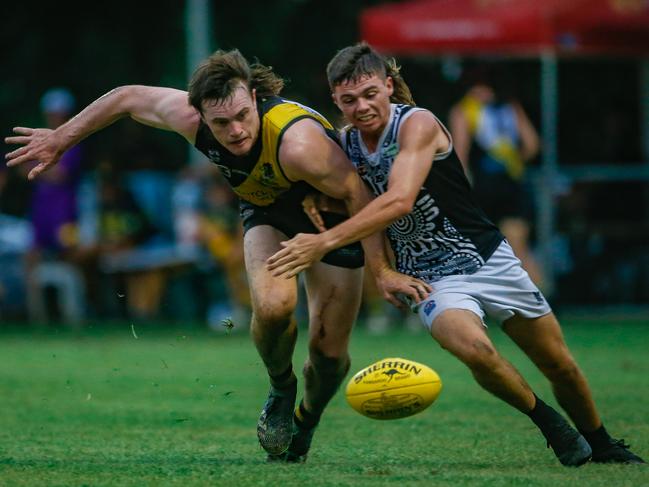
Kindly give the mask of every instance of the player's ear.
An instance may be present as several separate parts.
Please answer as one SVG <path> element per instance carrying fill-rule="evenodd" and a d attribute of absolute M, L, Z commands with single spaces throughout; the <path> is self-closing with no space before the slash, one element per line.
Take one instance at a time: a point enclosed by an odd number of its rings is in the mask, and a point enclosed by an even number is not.
<path fill-rule="evenodd" d="M 335 92 L 332 92 L 331 95 L 332 100 L 335 105 L 336 105 L 338 109 L 342 111 L 342 110 L 337 100 Z"/>
<path fill-rule="evenodd" d="M 388 91 L 388 96 L 392 96 L 392 95 L 394 92 L 394 84 L 393 79 L 391 76 L 387 76 L 385 81 L 385 85 Z"/>
<path fill-rule="evenodd" d="M 254 106 L 255 105 L 256 107 L 256 89 L 253 88 L 251 91 L 251 98 Z"/>

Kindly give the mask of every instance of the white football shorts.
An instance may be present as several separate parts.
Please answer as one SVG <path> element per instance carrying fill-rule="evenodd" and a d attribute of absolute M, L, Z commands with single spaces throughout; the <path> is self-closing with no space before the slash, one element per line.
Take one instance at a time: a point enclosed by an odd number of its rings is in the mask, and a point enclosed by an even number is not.
<path fill-rule="evenodd" d="M 443 311 L 450 309 L 464 309 L 474 312 L 483 322 L 486 315 L 502 324 L 502 323 L 516 314 L 528 318 L 536 318 L 551 312 L 551 308 L 542 294 L 529 277 L 526 271 L 522 268 L 520 260 L 515 256 L 510 245 L 504 240 L 483 266 L 475 273 L 468 275 L 456 275 L 445 277 L 431 284 L 435 290 L 413 310 L 417 312 L 425 326 L 430 330 L 433 322 Z"/>

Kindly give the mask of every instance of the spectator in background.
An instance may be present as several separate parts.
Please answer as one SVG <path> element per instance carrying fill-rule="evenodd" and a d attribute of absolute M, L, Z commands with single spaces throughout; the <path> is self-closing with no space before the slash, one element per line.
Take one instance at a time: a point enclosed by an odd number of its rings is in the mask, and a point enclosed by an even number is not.
<path fill-rule="evenodd" d="M 531 198 L 524 184 L 525 165 L 539 153 L 539 137 L 519 102 L 507 93 L 505 81 L 492 79 L 494 73 L 476 72 L 472 83 L 466 94 L 451 110 L 449 123 L 455 149 L 473 186 L 475 196 L 488 217 L 496 222 L 534 283 L 541 287 L 543 283 L 542 273 L 529 247 L 530 221 L 532 214 Z"/>
<path fill-rule="evenodd" d="M 29 214 L 33 229 L 33 245 L 27 257 L 28 289 L 28 303 L 31 318 L 42 321 L 48 318 L 47 307 L 43 295 L 45 287 L 53 287 L 57 289 L 58 310 L 65 321 L 79 322 L 83 313 L 83 287 L 80 275 L 75 267 L 66 263 L 76 242 L 77 203 L 76 199 L 82 168 L 83 150 L 81 146 L 77 145 L 64 152 L 60 159 L 60 164 L 33 185 Z M 55 129 L 69 119 L 75 108 L 75 99 L 69 90 L 62 88 L 52 88 L 42 96 L 40 106 L 48 128 Z"/>
<path fill-rule="evenodd" d="M 216 172 L 207 179 L 204 194 L 203 209 L 199 211 L 197 229 L 198 239 L 207 249 L 221 271 L 218 276 L 218 282 L 222 284 L 217 295 L 213 297 L 208 314 L 209 325 L 218 330 L 222 330 L 223 319 L 230 317 L 236 325 L 237 330 L 246 329 L 251 307 L 250 293 L 246 277 L 243 249 L 243 228 L 238 217 L 238 202 L 231 191 L 226 180 Z"/>
<path fill-rule="evenodd" d="M 25 310 L 25 284 L 24 255 L 29 250 L 32 240 L 30 223 L 26 219 L 7 212 L 4 205 L 0 205 L 0 322 L 8 318 L 22 316 Z M 0 201 L 4 202 L 13 195 L 8 193 L 10 175 L 6 167 L 0 166 Z"/>
<path fill-rule="evenodd" d="M 126 311 L 128 317 L 142 320 L 157 318 L 161 300 L 164 293 L 167 279 L 165 266 L 156 261 L 156 255 L 147 256 L 147 247 L 158 237 L 158 231 L 136 200 L 126 181 L 126 176 L 123 172 L 113 169 L 116 165 L 108 156 L 99 162 L 94 186 L 97 197 L 95 211 L 87 217 L 95 220 L 95 234 L 89 239 L 81 239 L 73 255 L 75 260 L 84 270 L 87 288 L 92 303 L 111 304 L 120 303 L 120 313 Z M 120 302 L 115 296 L 125 300 Z M 125 303 L 125 310 L 121 305 Z"/>
<path fill-rule="evenodd" d="M 65 250 L 74 243 L 74 227 L 77 217 L 76 195 L 81 173 L 83 155 L 82 146 L 76 145 L 68 150 L 61 156 L 60 163 L 34 184 L 30 213 L 34 231 L 34 258 L 45 257 L 59 258 Z M 66 88 L 54 88 L 47 91 L 41 99 L 41 107 L 48 128 L 55 129 L 69 119 L 75 108 L 75 98 Z"/>

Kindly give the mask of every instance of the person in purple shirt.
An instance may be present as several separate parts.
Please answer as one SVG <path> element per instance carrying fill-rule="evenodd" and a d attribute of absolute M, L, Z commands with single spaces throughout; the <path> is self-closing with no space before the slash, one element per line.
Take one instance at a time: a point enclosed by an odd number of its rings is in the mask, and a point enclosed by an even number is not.
<path fill-rule="evenodd" d="M 74 146 L 62 154 L 60 163 L 34 184 L 30 198 L 29 219 L 32 225 L 33 237 L 31 249 L 26 256 L 27 309 L 30 319 L 39 322 L 45 322 L 55 317 L 72 326 L 78 326 L 83 320 L 85 302 L 83 277 L 74 251 L 77 243 L 77 194 L 80 182 L 83 154 L 81 146 Z M 54 129 L 66 122 L 72 114 L 75 107 L 74 96 L 65 88 L 54 88 L 47 91 L 41 99 L 41 108 L 48 127 Z M 44 290 L 49 287 L 56 288 L 56 315 L 51 316 L 49 303 Z"/>
<path fill-rule="evenodd" d="M 59 164 L 45 174 L 35 182 L 31 202 L 30 215 L 34 232 L 34 251 L 37 255 L 57 257 L 64 253 L 74 242 L 74 225 L 77 219 L 77 207 L 76 194 L 80 179 L 83 155 L 82 146 L 76 145 L 65 152 L 61 158 Z M 65 88 L 54 88 L 47 91 L 41 99 L 41 107 L 48 127 L 54 129 L 66 122 L 73 112 L 75 103 L 73 95 Z"/>

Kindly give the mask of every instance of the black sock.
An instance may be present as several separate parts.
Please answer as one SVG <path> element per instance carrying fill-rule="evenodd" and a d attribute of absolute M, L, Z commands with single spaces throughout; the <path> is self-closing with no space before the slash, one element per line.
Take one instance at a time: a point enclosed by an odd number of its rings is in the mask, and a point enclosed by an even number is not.
<path fill-rule="evenodd" d="M 302 399 L 294 412 L 294 421 L 299 428 L 304 429 L 311 429 L 317 426 L 320 420 L 321 414 L 316 414 L 309 412 L 305 407 Z"/>
<path fill-rule="evenodd" d="M 555 410 L 550 406 L 543 402 L 535 393 L 534 395 L 536 402 L 534 407 L 530 412 L 526 413 L 542 432 L 545 435 L 551 425 L 559 418 L 565 421 L 565 419 Z"/>
<path fill-rule="evenodd" d="M 277 375 L 273 375 L 269 374 L 271 385 L 276 389 L 285 389 L 292 388 L 296 380 L 289 380 L 293 375 L 293 371 L 292 364 L 289 364 L 288 368 L 283 372 Z"/>
<path fill-rule="evenodd" d="M 582 430 L 579 430 L 584 437 L 594 450 L 600 450 L 608 447 L 611 445 L 612 439 L 602 423 L 602 425 L 599 428 L 591 432 L 587 432 Z"/>
<path fill-rule="evenodd" d="M 548 408 L 552 409 L 537 396 L 534 393 L 535 400 L 535 404 L 532 410 L 526 413 L 532 420 L 537 425 L 539 421 L 543 421 L 548 415 Z"/>

